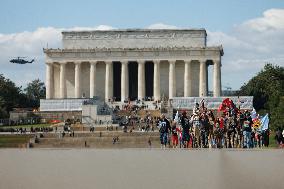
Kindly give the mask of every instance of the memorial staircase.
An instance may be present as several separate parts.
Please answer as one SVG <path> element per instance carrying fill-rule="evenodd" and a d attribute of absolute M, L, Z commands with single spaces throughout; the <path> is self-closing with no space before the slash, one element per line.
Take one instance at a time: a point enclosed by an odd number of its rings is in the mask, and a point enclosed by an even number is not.
<path fill-rule="evenodd" d="M 137 116 L 138 116 L 142 118 L 143 118 L 149 114 L 153 117 L 160 117 L 161 113 L 161 111 L 159 110 L 141 110 L 137 111 Z M 135 116 L 134 112 L 132 111 L 125 110 L 121 110 L 116 114 L 119 116 Z"/>
<path fill-rule="evenodd" d="M 112 148 L 155 148 L 160 148 L 159 136 L 159 132 L 138 132 L 140 131 L 129 133 L 131 132 L 125 133 L 121 131 L 96 131 L 92 133 L 90 132 L 75 132 L 74 136 L 67 134 L 63 137 L 58 133 L 47 133 L 42 135 L 42 137 L 38 138 L 37 143 L 34 143 L 33 146 L 35 148 L 99 148 L 103 149 Z M 118 140 L 114 142 L 114 138 L 118 138 Z M 149 140 L 151 141 L 151 145 L 149 145 Z"/>

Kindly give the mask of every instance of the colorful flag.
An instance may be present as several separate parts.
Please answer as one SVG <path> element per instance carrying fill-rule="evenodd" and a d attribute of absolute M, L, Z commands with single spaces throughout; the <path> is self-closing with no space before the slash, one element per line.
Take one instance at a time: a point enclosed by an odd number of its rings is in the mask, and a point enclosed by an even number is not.
<path fill-rule="evenodd" d="M 267 113 L 261 120 L 261 128 L 262 132 L 263 130 L 267 130 L 269 127 L 269 118 Z"/>
<path fill-rule="evenodd" d="M 261 122 L 259 118 L 255 118 L 254 120 L 253 118 L 253 128 L 259 130 L 261 125 Z"/>
<path fill-rule="evenodd" d="M 230 106 L 230 100 L 231 99 L 227 98 L 223 100 L 218 109 L 219 112 L 222 111 L 226 110 L 227 107 Z"/>

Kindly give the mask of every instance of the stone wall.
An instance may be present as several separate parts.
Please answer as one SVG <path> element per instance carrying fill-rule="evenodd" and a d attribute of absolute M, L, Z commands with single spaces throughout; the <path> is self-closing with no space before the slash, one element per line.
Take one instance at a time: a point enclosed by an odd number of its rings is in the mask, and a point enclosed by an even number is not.
<path fill-rule="evenodd" d="M 63 36 L 63 48 L 69 49 L 92 48 L 130 48 L 165 47 L 206 47 L 206 37 L 207 35 L 205 29 L 166 29 L 168 30 L 158 29 L 153 30 L 145 29 L 129 29 L 127 30 L 120 30 L 98 31 L 100 30 L 92 31 L 68 31 L 62 32 Z"/>
<path fill-rule="evenodd" d="M 58 120 L 63 121 L 68 119 L 72 119 L 77 120 L 77 119 L 81 120 L 82 115 L 82 111 L 55 111 L 51 112 L 52 111 L 48 112 L 39 112 L 33 113 L 38 116 L 43 120 L 41 121 L 47 123 L 53 120 Z"/>

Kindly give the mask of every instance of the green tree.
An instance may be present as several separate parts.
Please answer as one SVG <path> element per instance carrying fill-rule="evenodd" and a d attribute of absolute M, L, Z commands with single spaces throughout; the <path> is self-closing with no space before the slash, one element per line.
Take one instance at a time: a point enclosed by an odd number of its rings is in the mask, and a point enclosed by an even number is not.
<path fill-rule="evenodd" d="M 266 64 L 263 69 L 246 84 L 242 86 L 239 92 L 239 95 L 243 95 L 254 96 L 254 101 L 253 103 L 255 110 L 264 113 L 266 112 L 270 114 L 272 128 L 275 128 L 280 125 L 284 123 L 283 119 L 279 118 L 284 117 L 283 112 L 283 104 L 282 99 L 284 95 L 284 68 L 279 66 L 270 64 Z"/>
<path fill-rule="evenodd" d="M 7 113 L 5 107 L 4 108 L 5 103 L 4 99 L 0 96 L 0 119 L 5 118 L 7 117 Z"/>
<path fill-rule="evenodd" d="M 274 129 L 281 128 L 283 129 L 284 127 L 284 97 L 281 97 L 280 100 L 279 105 L 271 112 L 271 116 L 270 117 L 273 124 L 273 127 Z"/>
<path fill-rule="evenodd" d="M 46 90 L 44 83 L 38 79 L 36 79 L 29 83 L 28 84 L 26 88 L 24 90 L 27 97 L 29 101 L 29 107 L 31 107 L 38 108 L 40 105 L 40 100 L 41 98 L 45 98 Z"/>
<path fill-rule="evenodd" d="M 0 75 L 0 97 L 1 97 L 3 102 L 2 103 L 4 102 L 4 104 L 2 104 L 2 108 L 7 112 L 11 111 L 14 107 L 25 107 L 26 105 L 27 100 L 21 89 L 21 87 L 17 87 L 14 82 L 6 78 L 1 74 Z"/>

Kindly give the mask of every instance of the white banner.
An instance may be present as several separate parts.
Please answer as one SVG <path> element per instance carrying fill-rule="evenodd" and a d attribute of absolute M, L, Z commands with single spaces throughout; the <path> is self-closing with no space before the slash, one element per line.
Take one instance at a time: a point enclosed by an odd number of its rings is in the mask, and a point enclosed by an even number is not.
<path fill-rule="evenodd" d="M 193 109 L 196 103 L 200 103 L 200 102 L 203 98 L 204 100 L 205 107 L 206 107 L 209 109 L 218 109 L 220 105 L 224 99 L 229 98 L 233 101 L 236 106 L 239 107 L 240 105 L 240 109 L 253 109 L 253 96 L 232 96 L 228 97 L 173 97 L 171 103 L 174 109 Z"/>
<path fill-rule="evenodd" d="M 82 111 L 82 106 L 84 101 L 89 100 L 87 99 L 41 99 L 40 102 L 40 111 Z"/>

